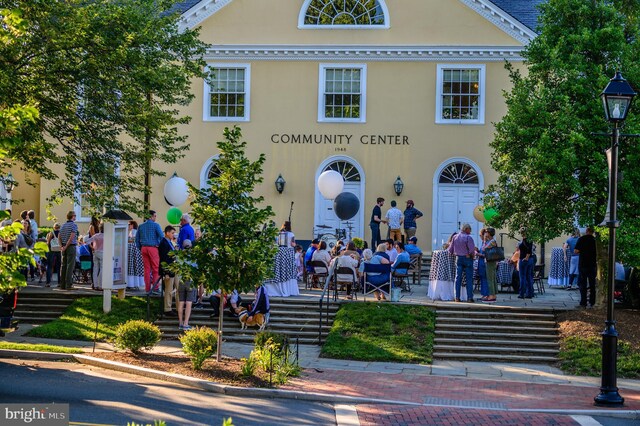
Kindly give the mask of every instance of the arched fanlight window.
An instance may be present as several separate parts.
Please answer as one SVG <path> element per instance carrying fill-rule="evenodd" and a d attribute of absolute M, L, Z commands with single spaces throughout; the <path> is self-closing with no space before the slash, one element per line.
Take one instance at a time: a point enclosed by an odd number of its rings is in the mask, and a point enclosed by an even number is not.
<path fill-rule="evenodd" d="M 439 179 L 439 183 L 444 184 L 479 184 L 479 181 L 477 173 L 473 167 L 468 164 L 460 162 L 448 164 L 442 171 Z"/>
<path fill-rule="evenodd" d="M 388 27 L 387 16 L 387 10 L 383 0 L 311 0 L 306 2 L 303 7 L 304 15 L 301 14 L 302 22 L 302 26 L 339 26 L 362 27 Z"/>
<path fill-rule="evenodd" d="M 217 161 L 212 161 L 207 172 L 207 180 L 208 180 L 219 177 L 221 174 L 221 172 L 217 165 Z"/>
<path fill-rule="evenodd" d="M 347 161 L 340 160 L 331 163 L 324 168 L 323 172 L 329 170 L 333 170 L 341 174 L 346 182 L 360 182 L 361 178 L 360 174 L 355 166 Z"/>

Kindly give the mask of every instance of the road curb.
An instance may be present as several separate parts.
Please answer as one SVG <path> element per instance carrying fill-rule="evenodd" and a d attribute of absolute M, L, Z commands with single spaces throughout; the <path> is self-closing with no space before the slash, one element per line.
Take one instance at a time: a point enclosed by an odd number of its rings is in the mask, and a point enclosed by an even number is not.
<path fill-rule="evenodd" d="M 75 354 L 71 354 L 52 352 L 44 352 L 21 350 L 0 349 L 0 358 L 11 358 L 48 361 L 73 360 Z"/>
<path fill-rule="evenodd" d="M 419 407 L 417 406 L 463 409 L 468 408 L 478 410 L 539 413 L 569 415 L 603 416 L 630 419 L 640 419 L 640 410 L 598 409 L 589 410 L 579 409 L 504 408 L 494 408 L 462 407 L 458 405 L 425 404 L 412 402 L 348 396 L 289 390 L 258 388 L 248 388 L 221 384 L 178 374 L 170 373 L 98 358 L 88 355 L 1 349 L 0 358 L 6 358 L 48 361 L 73 360 L 83 364 L 179 384 L 203 390 L 208 392 L 232 396 L 287 399 L 355 405 L 360 404 L 379 404 Z"/>

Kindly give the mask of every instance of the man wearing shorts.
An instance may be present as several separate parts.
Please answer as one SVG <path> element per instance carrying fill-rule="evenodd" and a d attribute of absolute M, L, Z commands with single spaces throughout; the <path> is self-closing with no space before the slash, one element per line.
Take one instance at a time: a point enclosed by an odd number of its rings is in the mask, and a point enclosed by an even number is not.
<path fill-rule="evenodd" d="M 179 330 L 190 330 L 189 320 L 193 302 L 195 302 L 197 297 L 197 286 L 194 285 L 192 281 L 189 280 L 179 283 L 177 295 L 178 299 L 178 308 Z M 183 249 L 188 249 L 192 247 L 191 241 L 186 239 L 183 243 Z"/>

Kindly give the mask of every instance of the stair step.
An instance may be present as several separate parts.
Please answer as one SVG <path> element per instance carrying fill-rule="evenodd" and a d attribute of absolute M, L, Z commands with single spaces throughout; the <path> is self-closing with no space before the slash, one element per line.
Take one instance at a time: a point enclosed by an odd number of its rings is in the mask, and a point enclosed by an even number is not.
<path fill-rule="evenodd" d="M 489 345 L 496 346 L 505 346 L 514 347 L 518 346 L 535 348 L 536 347 L 541 347 L 558 348 L 558 343 L 553 341 L 523 341 L 513 340 L 483 339 L 462 339 L 439 337 L 434 338 L 434 344 L 448 344 L 465 346 L 485 346 Z"/>
<path fill-rule="evenodd" d="M 527 318 L 554 321 L 556 317 L 551 313 L 525 312 L 515 312 L 499 310 L 494 311 L 489 309 L 478 311 L 456 310 L 445 310 L 437 309 L 437 314 L 438 318 L 445 317 L 453 317 L 476 318 L 480 317 L 499 318 L 503 317 L 516 319 Z"/>
<path fill-rule="evenodd" d="M 275 322 L 270 322 L 269 324 L 271 328 L 292 330 L 309 331 L 313 331 L 317 332 L 319 328 L 318 324 L 300 324 L 294 325 L 286 324 L 282 324 Z M 173 320 L 160 320 L 155 322 L 155 324 L 162 329 L 167 328 L 177 327 L 177 319 Z M 195 320 L 191 318 L 189 322 L 191 326 L 205 326 L 217 329 L 217 323 L 206 322 Z M 239 322 L 231 323 L 224 322 L 223 325 L 223 330 L 229 329 L 230 330 L 237 330 L 241 329 L 241 325 Z M 324 331 L 329 331 L 332 326 L 323 324 L 321 328 Z"/>
<path fill-rule="evenodd" d="M 547 321 L 523 319 L 499 318 L 457 318 L 453 317 L 445 318 L 437 316 L 437 325 L 454 324 L 488 325 L 502 325 L 508 327 L 518 327 L 522 326 L 529 327 L 548 327 L 553 328 L 557 326 L 556 321 Z"/>
<path fill-rule="evenodd" d="M 56 318 L 46 318 L 38 316 L 38 317 L 16 316 L 14 315 L 13 319 L 18 321 L 19 323 L 24 324 L 43 324 L 47 323 L 51 321 Z"/>
<path fill-rule="evenodd" d="M 37 317 L 56 318 L 60 317 L 62 312 L 48 311 L 31 311 L 17 310 L 17 308 L 14 312 L 14 317 Z"/>
<path fill-rule="evenodd" d="M 455 354 L 448 353 L 434 352 L 433 357 L 437 359 L 463 360 L 474 361 L 481 361 L 486 360 L 494 362 L 498 362 L 502 361 L 507 362 L 538 363 L 553 363 L 558 361 L 557 357 L 546 356 L 532 356 L 510 355 L 488 354 L 475 354 L 453 353 Z"/>
<path fill-rule="evenodd" d="M 508 353 L 524 353 L 538 355 L 556 355 L 559 351 L 558 349 L 538 348 L 499 347 L 493 346 L 467 346 L 445 345 L 438 345 L 437 343 L 434 347 L 434 351 L 452 353 L 493 353 L 497 354 Z"/>
<path fill-rule="evenodd" d="M 526 334 L 518 333 L 502 332 L 499 330 L 497 331 L 485 334 L 481 333 L 473 333 L 473 337 L 476 339 L 494 339 L 492 338 L 501 339 L 522 339 L 526 340 L 530 339 Z M 470 337 L 471 333 L 467 327 L 463 327 L 464 331 L 450 330 L 443 330 L 436 328 L 435 333 L 437 339 L 439 336 L 452 337 L 459 336 L 462 338 Z M 535 334 L 535 340 L 551 340 L 556 342 L 558 338 L 557 334 L 541 334 Z M 550 330 L 544 329 L 548 333 Z"/>
<path fill-rule="evenodd" d="M 466 335 L 478 333 L 482 330 L 487 331 L 507 331 L 513 334 L 539 334 L 556 333 L 559 329 L 556 327 L 506 327 L 499 325 L 466 324 L 437 324 L 436 328 L 446 332 L 446 330 L 453 331 L 462 330 L 467 332 Z"/>

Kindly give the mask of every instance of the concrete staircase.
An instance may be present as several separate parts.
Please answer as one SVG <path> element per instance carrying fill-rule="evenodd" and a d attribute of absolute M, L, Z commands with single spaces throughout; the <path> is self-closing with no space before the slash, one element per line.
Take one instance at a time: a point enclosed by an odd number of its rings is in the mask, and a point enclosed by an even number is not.
<path fill-rule="evenodd" d="M 559 349 L 558 342 L 558 329 L 553 311 L 548 309 L 515 308 L 490 306 L 475 304 L 457 304 L 436 308 L 436 326 L 433 359 L 451 360 L 538 363 L 556 363 Z"/>
<path fill-rule="evenodd" d="M 270 298 L 270 321 L 265 330 L 267 330 L 286 335 L 294 342 L 297 337 L 300 344 L 318 344 L 319 332 L 319 315 L 317 299 L 287 298 Z M 252 327 L 242 331 L 239 321 L 235 318 L 225 315 L 223 323 L 223 336 L 226 341 L 249 343 L 253 341 L 258 328 Z M 214 311 L 208 306 L 204 309 L 193 309 L 188 323 L 192 326 L 206 326 L 217 329 L 218 319 L 209 317 Z M 163 339 L 177 339 L 182 332 L 178 329 L 178 317 L 166 317 L 155 321 L 163 333 Z M 332 303 L 329 306 L 329 320 L 327 325 L 327 309 L 325 304 L 323 308 L 324 320 L 321 328 L 323 342 L 330 329 L 340 304 Z"/>
<path fill-rule="evenodd" d="M 81 297 L 86 295 L 73 293 L 20 291 L 18 295 L 18 302 L 14 313 L 14 317 L 19 323 L 30 324 L 43 324 L 60 317 L 64 311 L 77 297 Z"/>

